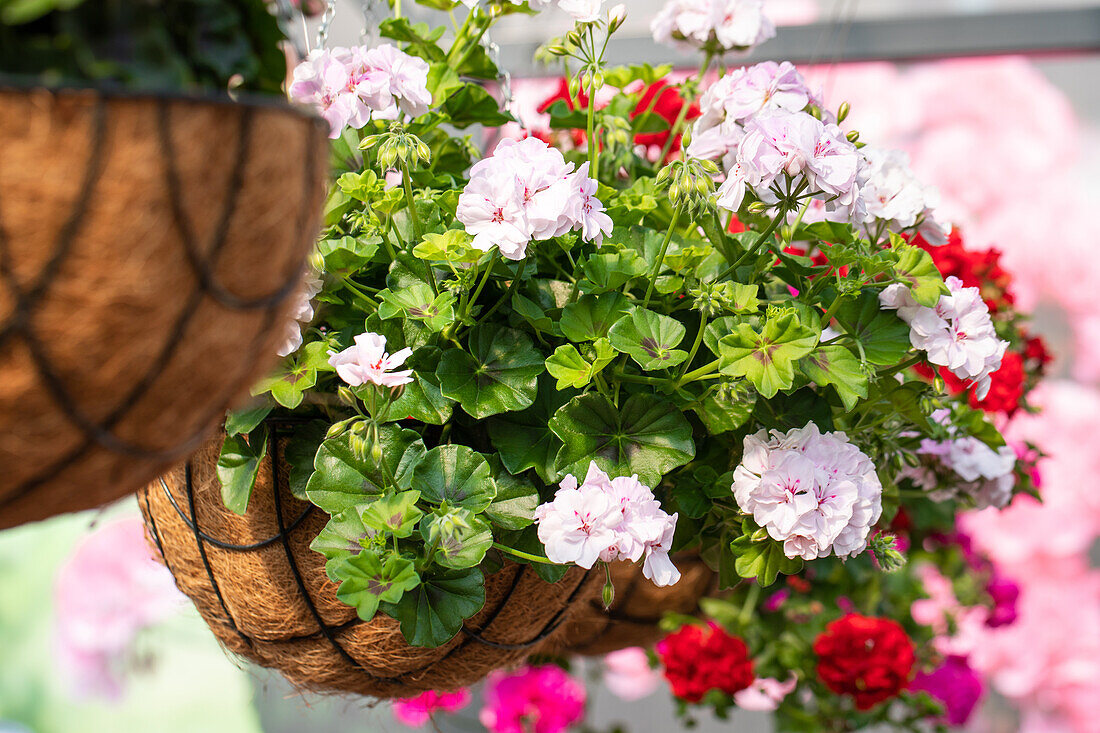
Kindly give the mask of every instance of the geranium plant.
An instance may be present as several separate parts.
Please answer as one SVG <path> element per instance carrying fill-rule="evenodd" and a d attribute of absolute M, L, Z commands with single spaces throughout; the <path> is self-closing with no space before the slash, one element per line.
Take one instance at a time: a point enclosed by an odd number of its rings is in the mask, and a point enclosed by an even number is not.
<path fill-rule="evenodd" d="M 875 535 L 905 503 L 943 497 L 901 485 L 924 460 L 930 442 L 968 440 L 1001 457 L 1005 443 L 991 420 L 913 367 L 944 367 L 983 396 L 1007 349 L 1023 339 L 1017 320 L 993 319 L 975 288 L 942 276 L 924 243 L 947 241 L 931 196 L 896 154 L 871 150 L 840 128 L 848 107 L 830 108 L 789 64 L 768 63 L 724 73 L 704 91 L 712 64 L 771 35 L 757 3 L 745 2 L 747 27 L 686 28 L 687 19 L 660 16 L 661 36 L 700 47 L 706 56 L 700 72 L 676 90 L 681 108 L 675 116 L 639 107 L 669 69 L 609 64 L 606 41 L 623 23 L 624 7 L 561 0 L 576 26 L 539 53 L 563 68 L 565 96 L 548 106 L 550 134 L 508 137 L 485 149 L 471 130 L 497 131 L 515 120 L 486 89 L 501 73 L 480 41 L 498 18 L 551 4 L 495 1 L 473 6 L 453 32 L 395 16 L 381 23 L 378 47 L 318 49 L 295 70 L 291 98 L 314 106 L 331 124 L 335 177 L 309 288 L 286 338 L 283 367 L 255 387 L 258 405 L 229 416 L 219 468 L 228 507 L 244 512 L 262 456 L 275 449 L 264 420 L 292 418 L 295 428 L 284 449 L 292 490 L 332 516 L 314 543 L 343 599 L 366 620 L 381 612 L 397 618 L 409 643 L 433 647 L 451 639 L 484 602 L 483 578 L 506 562 L 529 563 L 550 582 L 574 565 L 640 561 L 644 575 L 662 586 L 679 579 L 671 552 L 693 549 L 718 571 L 721 587 L 771 584 L 816 562 L 844 570 L 836 558 L 893 569 L 902 561 L 891 536 Z M 953 493 L 948 509 L 980 499 L 978 491 Z M 459 2 L 424 0 L 423 5 L 453 11 Z M 1029 487 L 1023 478 L 1004 489 L 1010 494 Z"/>

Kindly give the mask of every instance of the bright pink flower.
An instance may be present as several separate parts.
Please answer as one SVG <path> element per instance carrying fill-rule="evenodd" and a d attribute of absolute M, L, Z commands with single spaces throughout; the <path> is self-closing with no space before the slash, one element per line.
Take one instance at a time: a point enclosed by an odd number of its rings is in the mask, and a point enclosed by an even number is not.
<path fill-rule="evenodd" d="M 908 689 L 915 691 L 926 691 L 945 706 L 945 721 L 951 726 L 961 726 L 966 724 L 984 693 L 984 687 L 981 677 L 969 665 L 965 657 L 957 656 L 949 656 L 940 666 L 930 673 L 918 672 Z"/>
<path fill-rule="evenodd" d="M 393 713 L 398 722 L 410 727 L 422 727 L 430 721 L 435 713 L 440 712 L 450 713 L 455 712 L 467 706 L 472 698 L 468 689 L 462 688 L 452 692 L 445 692 L 427 691 L 414 698 L 395 700 L 392 706 Z"/>
<path fill-rule="evenodd" d="M 527 667 L 516 672 L 495 671 L 489 675 L 484 692 L 485 704 L 480 713 L 480 720 L 491 733 L 560 733 L 583 719 L 585 713 L 586 691 L 583 685 L 557 666 L 548 665 L 536 667 Z"/>

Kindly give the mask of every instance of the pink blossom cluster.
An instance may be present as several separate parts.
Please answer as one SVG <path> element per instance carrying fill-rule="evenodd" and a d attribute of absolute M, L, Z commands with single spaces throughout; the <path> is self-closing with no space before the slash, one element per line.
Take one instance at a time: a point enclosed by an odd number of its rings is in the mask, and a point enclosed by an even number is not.
<path fill-rule="evenodd" d="M 695 158 L 721 159 L 723 170 L 732 169 L 736 163 L 738 146 L 745 134 L 744 126 L 754 116 L 775 111 L 797 112 L 818 101 L 796 68 L 792 63 L 767 61 L 748 67 L 742 67 L 723 76 L 706 90 L 699 102 L 701 114 L 694 124 L 687 153 Z"/>
<path fill-rule="evenodd" d="M 1004 508 L 1011 501 L 1016 481 L 1017 452 L 1010 446 L 1002 446 L 995 450 L 977 438 L 970 436 L 962 436 L 940 441 L 925 439 L 918 450 L 919 454 L 926 457 L 929 463 L 916 467 L 906 467 L 901 475 L 927 491 L 933 500 L 943 501 L 963 496 L 970 496 L 978 509 L 989 507 Z M 951 474 L 945 478 L 945 471 Z"/>
<path fill-rule="evenodd" d="M 330 125 L 330 138 L 337 138 L 346 127 L 360 129 L 372 120 L 396 120 L 403 114 L 416 117 L 427 112 L 432 100 L 427 85 L 429 65 L 423 60 L 405 53 L 392 44 L 386 44 L 370 49 L 364 46 L 315 50 L 294 69 L 293 80 L 288 90 L 291 100 L 314 106 Z"/>
<path fill-rule="evenodd" d="M 654 40 L 659 43 L 694 48 L 714 47 L 722 51 L 746 51 L 775 36 L 777 28 L 763 11 L 764 0 L 669 0 L 651 21 L 651 30 Z"/>
<path fill-rule="evenodd" d="M 953 276 L 944 279 L 950 294 L 942 295 L 935 308 L 918 305 L 906 285 L 898 283 L 889 286 L 879 295 L 882 308 L 897 310 L 898 316 L 910 325 L 910 341 L 914 348 L 924 351 L 930 363 L 948 368 L 958 378 L 971 381 L 976 387 L 975 394 L 978 400 L 985 397 L 991 385 L 991 374 L 999 369 L 1008 344 L 997 336 L 988 308 L 977 287 L 964 287 L 962 281 Z"/>
<path fill-rule="evenodd" d="M 560 733 L 582 720 L 585 714 L 586 691 L 584 686 L 559 667 L 551 665 L 524 668 L 516 672 L 494 671 L 488 677 L 484 692 L 485 705 L 480 712 L 480 720 L 490 733 Z"/>
<path fill-rule="evenodd" d="M 935 209 L 938 203 L 938 192 L 933 188 L 922 183 L 911 170 L 908 155 L 901 151 L 866 146 L 860 150 L 865 170 L 865 180 L 861 191 L 866 211 L 865 226 L 869 229 L 881 223 L 890 231 L 899 232 L 916 229 L 931 245 L 941 245 L 947 243 L 948 231 L 936 220 Z"/>
<path fill-rule="evenodd" d="M 438 713 L 454 713 L 464 708 L 471 702 L 471 695 L 468 689 L 462 688 L 451 692 L 440 692 L 432 690 L 427 691 L 413 698 L 394 700 L 392 707 L 392 712 L 396 720 L 406 726 L 415 728 L 422 727 L 431 722 L 434 715 Z"/>
<path fill-rule="evenodd" d="M 411 370 L 396 371 L 412 353 L 411 347 L 402 349 L 392 355 L 386 352 L 386 337 L 372 332 L 368 332 L 355 337 L 353 345 L 338 353 L 330 352 L 329 364 L 335 368 L 339 376 L 350 386 L 357 387 L 369 383 L 384 387 L 394 388 L 411 383 L 413 378 Z"/>
<path fill-rule="evenodd" d="M 731 489 L 739 506 L 776 540 L 783 542 L 785 555 L 810 560 L 833 554 L 840 557 L 855 556 L 866 548 L 870 530 L 881 514 L 882 486 L 869 457 L 851 443 L 843 432 L 822 432 L 811 422 L 801 429 L 793 429 L 785 433 L 773 429 L 770 436 L 764 431 L 745 437 L 743 459 L 735 471 Z"/>
<path fill-rule="evenodd" d="M 522 140 L 505 139 L 499 144 L 491 156 L 480 161 L 471 168 L 470 179 L 459 198 L 456 217 L 474 237 L 472 246 L 485 252 L 497 246 L 503 256 L 513 260 L 523 260 L 529 243 L 561 236 L 571 231 L 580 231 L 584 239 L 601 244 L 604 236 L 611 234 L 613 225 L 596 193 L 599 184 L 588 175 L 588 162 L 574 172 L 573 165 L 565 161 L 562 153 L 537 138 L 530 137 Z"/>
<path fill-rule="evenodd" d="M 294 298 L 284 332 L 284 338 L 277 351 L 278 356 L 285 357 L 297 351 L 303 343 L 301 327 L 314 319 L 313 298 L 322 290 L 323 282 L 314 272 L 308 272 Z"/>
<path fill-rule="evenodd" d="M 640 482 L 637 476 L 611 478 L 592 461 L 583 483 L 579 483 L 574 475 L 566 475 L 552 501 L 540 505 L 535 512 L 538 536 L 545 547 L 547 558 L 558 564 L 574 563 L 589 569 L 599 560 L 606 562 L 617 560 L 636 562 L 644 557 L 643 575 L 660 587 L 675 584 L 680 578 L 680 573 L 669 558 L 678 515 L 663 512 L 651 489 Z"/>
<path fill-rule="evenodd" d="M 750 686 L 734 694 L 734 702 L 737 707 L 744 710 L 759 712 L 774 712 L 786 697 L 796 689 L 798 678 L 792 675 L 783 681 L 772 678 L 765 678 L 757 677 Z"/>
<path fill-rule="evenodd" d="M 609 691 L 620 699 L 628 702 L 642 699 L 654 693 L 659 688 L 662 678 L 661 672 L 650 665 L 648 652 L 640 647 L 630 647 L 605 654 L 602 660 L 602 681 Z"/>
<path fill-rule="evenodd" d="M 718 191 L 717 205 L 727 210 L 737 212 L 750 189 L 763 203 L 774 204 L 780 198 L 771 186 L 777 186 L 784 193 L 804 187 L 803 194 L 823 201 L 827 210 L 836 212 L 836 218 L 861 222 L 865 215 L 861 191 L 861 169 L 859 152 L 835 124 L 826 123 L 805 112 L 791 112 L 779 110 L 755 115 L 745 124 L 744 136 L 739 143 L 735 162 L 727 171 L 727 178 Z"/>
<path fill-rule="evenodd" d="M 63 677 L 79 696 L 118 699 L 123 693 L 123 674 L 133 663 L 132 646 L 140 631 L 166 620 L 182 608 L 183 596 L 176 590 L 171 573 L 151 558 L 142 521 L 135 515 L 106 524 L 84 538 L 58 571 L 55 581 L 55 646 L 59 668 Z"/>

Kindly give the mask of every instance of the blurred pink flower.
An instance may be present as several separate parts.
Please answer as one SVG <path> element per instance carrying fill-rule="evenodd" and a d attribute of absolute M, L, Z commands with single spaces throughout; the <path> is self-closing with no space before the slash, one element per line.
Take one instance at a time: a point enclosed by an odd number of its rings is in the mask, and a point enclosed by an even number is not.
<path fill-rule="evenodd" d="M 414 698 L 395 700 L 392 705 L 393 714 L 396 720 L 404 725 L 411 727 L 421 727 L 430 721 L 434 713 L 442 711 L 447 713 L 456 712 L 469 704 L 471 697 L 469 690 L 461 688 L 452 692 L 445 692 L 427 691 Z"/>
<path fill-rule="evenodd" d="M 797 678 L 793 675 L 785 681 L 780 681 L 773 678 L 757 678 L 749 687 L 734 694 L 734 701 L 737 706 L 745 710 L 763 712 L 770 712 L 776 710 L 785 697 L 793 691 L 797 685 Z"/>
<path fill-rule="evenodd" d="M 180 609 L 183 597 L 175 587 L 171 573 L 151 558 L 141 519 L 129 516 L 102 526 L 79 542 L 71 555 L 60 568 L 55 579 L 55 629 L 54 642 L 59 669 L 79 697 L 97 696 L 118 699 L 123 693 L 122 675 L 127 666 L 133 641 L 141 630 L 164 620 Z"/>
<path fill-rule="evenodd" d="M 480 713 L 480 720 L 491 733 L 560 733 L 583 718 L 585 713 L 586 693 L 584 686 L 559 667 L 548 665 L 536 667 L 527 667 L 515 672 L 496 671 L 489 675 L 485 688 L 485 704 Z"/>
<path fill-rule="evenodd" d="M 961 726 L 966 724 L 984 693 L 982 678 L 969 666 L 965 657 L 949 655 L 939 667 L 928 673 L 921 672 L 917 674 L 910 686 L 911 690 L 928 692 L 931 696 L 943 703 L 945 710 L 945 721 L 952 726 Z"/>
<path fill-rule="evenodd" d="M 603 682 L 616 697 L 626 701 L 632 701 L 644 698 L 655 692 L 659 686 L 662 678 L 660 671 L 651 667 L 646 651 L 639 647 L 632 647 L 608 653 L 603 659 Z"/>

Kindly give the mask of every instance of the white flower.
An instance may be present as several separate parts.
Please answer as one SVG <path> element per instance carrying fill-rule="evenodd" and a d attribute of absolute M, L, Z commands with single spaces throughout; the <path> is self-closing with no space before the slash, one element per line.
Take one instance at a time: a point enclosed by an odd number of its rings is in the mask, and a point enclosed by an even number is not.
<path fill-rule="evenodd" d="M 850 556 L 863 551 L 871 528 L 881 514 L 881 484 L 869 458 L 848 440 L 843 432 L 821 433 L 814 423 L 808 423 L 805 428 L 768 434 L 763 431 L 745 437 L 742 461 L 735 470 L 731 489 L 740 508 L 746 512 L 776 540 L 783 542 L 785 555 L 809 560 L 829 555 Z"/>
<path fill-rule="evenodd" d="M 979 509 L 990 507 L 1004 508 L 1011 500 L 1016 481 L 1015 470 L 1017 455 L 1011 447 L 1003 446 L 995 450 L 974 436 L 961 436 L 942 441 L 923 440 L 918 453 L 925 458 L 922 466 L 908 468 L 901 475 L 928 492 L 933 501 L 944 501 L 963 496 L 971 497 Z M 955 428 L 949 425 L 949 432 L 954 433 Z"/>
<path fill-rule="evenodd" d="M 405 348 L 391 355 L 386 352 L 386 338 L 378 334 L 369 332 L 355 337 L 354 345 L 338 353 L 330 352 L 329 364 L 335 368 L 339 376 L 349 385 L 355 387 L 368 383 L 391 388 L 411 383 L 413 379 L 411 370 L 393 371 L 403 365 L 405 361 L 412 353 L 412 349 Z"/>
<path fill-rule="evenodd" d="M 287 322 L 284 331 L 284 339 L 277 351 L 278 356 L 285 357 L 298 350 L 302 344 L 301 324 L 310 322 L 314 316 L 312 300 L 321 290 L 323 282 L 316 274 L 309 272 L 304 279 L 297 293 Z"/>
<path fill-rule="evenodd" d="M 975 393 L 976 399 L 983 399 L 991 386 L 991 374 L 999 368 L 1008 344 L 997 336 L 988 309 L 976 287 L 964 287 L 959 279 L 952 276 L 944 280 L 950 293 L 941 297 L 935 308 L 924 307 L 916 303 L 903 283 L 891 285 L 880 294 L 880 305 L 884 308 L 897 310 L 899 317 L 910 325 L 910 340 L 913 347 L 925 351 L 929 362 L 950 369 L 958 378 L 969 380 L 977 386 Z"/>
<path fill-rule="evenodd" d="M 644 558 L 643 574 L 657 585 L 671 585 L 681 577 L 668 556 L 676 526 L 677 516 L 665 513 L 649 488 L 641 483 L 636 476 L 611 478 L 592 461 L 583 482 L 579 484 L 575 476 L 569 475 L 562 481 L 553 501 L 540 505 L 535 512 L 539 540 L 546 546 L 547 558 L 557 563 L 573 563 L 590 569 L 597 560 L 608 562 L 619 560 L 634 562 Z"/>
<path fill-rule="evenodd" d="M 602 15 L 602 4 L 603 0 L 559 0 L 559 8 L 570 15 L 577 23 L 591 23 L 600 20 Z"/>
<path fill-rule="evenodd" d="M 862 192 L 867 213 L 865 224 L 869 228 L 880 222 L 885 224 L 890 231 L 900 232 L 917 227 L 921 234 L 933 245 L 941 245 L 947 242 L 947 233 L 936 219 L 934 210 L 938 202 L 938 194 L 934 188 L 922 184 L 910 170 L 908 154 L 897 150 L 883 150 L 868 146 L 859 150 L 865 166 L 865 181 Z"/>
<path fill-rule="evenodd" d="M 653 19 L 651 29 L 654 39 L 659 43 L 700 48 L 713 44 L 723 51 L 737 50 L 746 51 L 774 36 L 776 31 L 774 24 L 763 12 L 763 0 L 669 0 Z"/>

